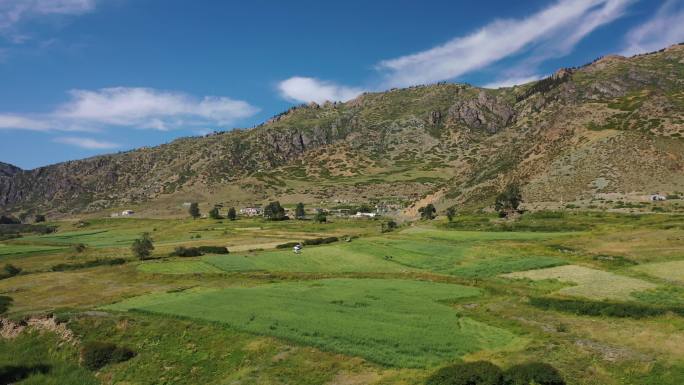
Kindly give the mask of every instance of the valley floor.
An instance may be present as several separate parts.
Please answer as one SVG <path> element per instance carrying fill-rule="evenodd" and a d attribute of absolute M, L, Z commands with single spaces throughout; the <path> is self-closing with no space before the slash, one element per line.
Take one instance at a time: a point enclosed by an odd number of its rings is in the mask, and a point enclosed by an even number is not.
<path fill-rule="evenodd" d="M 322 225 L 309 221 L 267 222 L 259 219 L 217 220 L 115 218 L 57 222 L 57 232 L 0 241 L 0 265 L 10 264 L 22 269 L 20 274 L 0 279 L 0 296 L 12 298 L 3 320 L 0 342 L 0 379 L 30 384 L 420 384 L 439 367 L 461 361 L 488 360 L 504 368 L 528 361 L 545 362 L 558 369 L 568 384 L 651 384 L 680 385 L 684 379 L 684 216 L 664 214 L 626 214 L 591 212 L 541 212 L 524 214 L 517 222 L 504 222 L 487 215 L 460 215 L 452 222 L 415 222 L 383 234 L 380 220 L 335 219 Z M 110 342 L 136 351 L 133 359 L 88 371 L 79 361 L 82 347 L 92 341 Z M 231 254 L 207 254 L 197 257 L 168 257 L 177 246 L 227 246 Z M 156 247 L 150 260 L 134 260 L 129 245 L 144 232 L 150 232 Z M 336 236 L 339 241 L 321 246 L 305 246 L 300 255 L 278 244 Z"/>

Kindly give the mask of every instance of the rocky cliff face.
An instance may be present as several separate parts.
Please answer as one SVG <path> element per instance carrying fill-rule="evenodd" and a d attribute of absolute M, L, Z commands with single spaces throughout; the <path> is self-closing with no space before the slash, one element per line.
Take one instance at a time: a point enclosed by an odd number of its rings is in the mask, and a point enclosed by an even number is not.
<path fill-rule="evenodd" d="M 92 211 L 124 204 L 152 201 L 198 190 L 222 200 L 238 201 L 236 190 L 243 191 L 250 200 L 263 199 L 358 200 L 394 197 L 405 203 L 432 196 L 445 202 L 486 202 L 505 182 L 516 179 L 524 184 L 528 198 L 542 201 L 605 192 L 664 188 L 684 190 L 684 143 L 684 46 L 676 46 L 656 53 L 629 58 L 607 57 L 580 68 L 562 70 L 547 79 L 516 87 L 491 90 L 456 84 L 441 84 L 365 94 L 347 103 L 315 104 L 294 108 L 253 129 L 233 131 L 205 137 L 185 138 L 160 146 L 57 164 L 28 171 L 0 163 L 0 205 L 4 211 L 39 211 L 66 212 Z"/>

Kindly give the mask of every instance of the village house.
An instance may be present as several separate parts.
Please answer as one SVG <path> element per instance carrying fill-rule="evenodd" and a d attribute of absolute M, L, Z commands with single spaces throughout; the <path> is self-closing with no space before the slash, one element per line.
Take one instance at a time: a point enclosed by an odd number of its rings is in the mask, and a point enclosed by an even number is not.
<path fill-rule="evenodd" d="M 651 195 L 650 198 L 651 201 L 663 201 L 667 200 L 667 197 L 657 193 Z"/>
<path fill-rule="evenodd" d="M 250 207 L 241 208 L 239 212 L 240 212 L 241 215 L 246 216 L 257 216 L 261 215 L 263 211 L 261 207 L 259 206 L 248 206 Z"/>

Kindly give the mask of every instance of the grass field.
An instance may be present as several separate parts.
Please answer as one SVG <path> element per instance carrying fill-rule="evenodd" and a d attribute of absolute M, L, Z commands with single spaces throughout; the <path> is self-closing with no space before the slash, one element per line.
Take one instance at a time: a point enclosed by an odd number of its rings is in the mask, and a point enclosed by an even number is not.
<path fill-rule="evenodd" d="M 638 279 L 619 275 L 608 272 L 575 265 L 565 266 L 511 273 L 502 276 L 509 278 L 527 278 L 533 280 L 547 280 L 552 279 L 574 284 L 574 286 L 564 288 L 559 291 L 560 294 L 579 296 L 597 299 L 613 299 L 622 300 L 629 299 L 632 293 L 656 288 L 655 284 Z"/>
<path fill-rule="evenodd" d="M 431 366 L 450 359 L 484 349 L 504 348 L 517 340 L 510 332 L 461 316 L 443 302 L 478 296 L 481 290 L 457 285 L 402 280 L 348 279 L 335 279 L 301 283 L 286 283 L 255 287 L 156 295 L 141 297 L 104 307 L 111 310 L 129 310 L 134 309 L 224 323 L 239 330 L 281 337 L 292 341 L 343 353 L 362 356 L 372 361 L 398 366 L 413 367 Z"/>

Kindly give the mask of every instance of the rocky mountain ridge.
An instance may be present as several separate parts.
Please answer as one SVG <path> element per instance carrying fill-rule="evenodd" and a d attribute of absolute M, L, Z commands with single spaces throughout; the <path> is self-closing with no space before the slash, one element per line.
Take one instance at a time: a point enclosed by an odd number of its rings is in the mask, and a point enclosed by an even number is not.
<path fill-rule="evenodd" d="M 193 197 L 212 202 L 244 203 L 271 199 L 312 202 L 393 201 L 410 212 L 412 202 L 432 200 L 441 208 L 453 204 L 485 205 L 505 183 L 514 180 L 522 184 L 528 201 L 570 200 L 604 193 L 684 189 L 684 46 L 678 45 L 655 53 L 628 58 L 608 56 L 580 68 L 563 69 L 546 79 L 516 87 L 491 90 L 460 84 L 444 83 L 365 94 L 345 103 L 312 104 L 293 108 L 252 129 L 232 131 L 204 137 L 184 138 L 158 146 L 57 164 L 26 171 L 0 163 L 0 211 L 67 214 L 164 200 L 168 202 Z"/>

